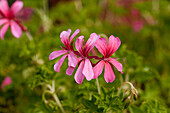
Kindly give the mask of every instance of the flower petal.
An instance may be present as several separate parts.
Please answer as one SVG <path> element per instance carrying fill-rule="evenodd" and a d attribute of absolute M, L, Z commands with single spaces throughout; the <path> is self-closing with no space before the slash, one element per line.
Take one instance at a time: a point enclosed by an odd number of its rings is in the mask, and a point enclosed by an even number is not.
<path fill-rule="evenodd" d="M 93 69 L 94 75 L 93 79 L 95 79 L 102 73 L 105 62 L 102 60 L 101 61 L 97 63 Z"/>
<path fill-rule="evenodd" d="M 69 42 L 69 38 L 71 31 L 71 29 L 68 29 L 68 31 L 62 31 L 60 35 L 61 40 L 64 45 L 67 46 L 68 42 Z"/>
<path fill-rule="evenodd" d="M 96 42 L 96 44 L 95 45 L 98 50 L 101 54 L 105 56 L 107 51 L 107 45 L 108 47 L 107 42 L 108 41 L 104 38 L 99 38 Z"/>
<path fill-rule="evenodd" d="M 82 72 L 84 67 L 84 59 L 80 64 L 76 72 L 74 77 L 76 82 L 79 84 L 81 84 L 84 78 L 84 76 Z"/>
<path fill-rule="evenodd" d="M 104 77 L 106 82 L 108 83 L 109 82 L 113 82 L 115 80 L 115 76 L 110 64 L 107 62 L 105 64 L 105 68 Z"/>
<path fill-rule="evenodd" d="M 117 37 L 115 38 L 112 34 L 109 38 L 108 52 L 108 54 L 107 52 L 108 56 L 110 56 L 118 49 L 121 44 L 121 42 L 119 38 Z"/>
<path fill-rule="evenodd" d="M 90 81 L 94 76 L 92 65 L 89 59 L 87 59 L 86 58 L 85 63 L 83 70 L 83 73 L 87 80 Z"/>
<path fill-rule="evenodd" d="M 1 0 L 0 3 L 0 9 L 2 13 L 6 16 L 8 16 L 9 10 L 9 8 L 7 0 Z"/>
<path fill-rule="evenodd" d="M 6 77 L 3 81 L 1 85 L 1 88 L 3 91 L 6 85 L 10 85 L 12 82 L 12 81 L 11 77 L 7 76 L 9 77 Z"/>
<path fill-rule="evenodd" d="M 21 1 L 16 1 L 12 4 L 11 8 L 11 12 L 12 10 L 13 14 L 15 14 L 20 11 L 23 7 L 23 2 Z"/>
<path fill-rule="evenodd" d="M 21 38 L 20 37 L 22 33 L 21 27 L 14 21 L 11 21 L 10 25 L 11 23 L 11 31 L 13 35 L 17 38 Z"/>
<path fill-rule="evenodd" d="M 73 36 L 71 36 L 69 41 L 71 42 L 74 37 L 78 34 L 80 30 L 78 29 L 71 35 Z"/>
<path fill-rule="evenodd" d="M 83 41 L 84 36 L 79 36 L 81 37 L 78 37 L 75 43 L 75 46 L 78 52 L 82 55 L 84 55 L 83 48 L 83 43 L 84 39 Z"/>
<path fill-rule="evenodd" d="M 59 50 L 57 51 L 53 51 L 49 56 L 49 60 L 52 60 L 68 52 L 67 50 Z"/>
<path fill-rule="evenodd" d="M 109 58 L 107 61 L 113 64 L 117 69 L 119 71 L 122 73 L 123 73 L 122 70 L 123 72 L 123 67 L 121 63 L 120 63 L 116 60 L 112 58 Z"/>
<path fill-rule="evenodd" d="M 0 26 L 8 22 L 8 19 L 0 19 Z"/>
<path fill-rule="evenodd" d="M 60 68 L 64 61 L 67 56 L 68 55 L 63 55 L 65 56 L 62 56 L 60 60 L 54 65 L 54 70 L 57 72 L 61 71 L 60 70 Z"/>
<path fill-rule="evenodd" d="M 4 25 L 0 30 L 0 37 L 3 41 L 4 37 L 5 33 L 6 33 L 9 26 L 8 22 L 7 24 Z"/>
<path fill-rule="evenodd" d="M 92 33 L 90 36 L 90 37 L 86 43 L 85 46 L 85 50 L 84 48 L 85 51 L 86 56 L 94 47 L 96 42 L 99 38 L 99 37 L 96 33 Z"/>
<path fill-rule="evenodd" d="M 72 75 L 73 71 L 74 71 L 75 67 L 73 67 L 69 66 L 66 71 L 67 76 L 68 75 Z"/>
<path fill-rule="evenodd" d="M 76 67 L 78 61 L 76 55 L 72 52 L 71 51 L 68 55 L 68 65 L 74 67 Z"/>

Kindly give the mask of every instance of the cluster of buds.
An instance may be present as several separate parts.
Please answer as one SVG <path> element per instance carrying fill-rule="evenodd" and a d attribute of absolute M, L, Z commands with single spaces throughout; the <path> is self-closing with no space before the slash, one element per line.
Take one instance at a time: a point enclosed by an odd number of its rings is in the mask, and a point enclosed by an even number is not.
<path fill-rule="evenodd" d="M 75 42 L 75 47 L 77 51 L 75 51 L 73 45 L 74 41 L 72 41 L 75 36 L 79 33 L 79 29 L 76 30 L 70 37 L 71 31 L 69 28 L 68 31 L 62 31 L 60 35 L 61 40 L 64 45 L 65 46 L 60 48 L 62 48 L 62 50 L 54 51 L 49 55 L 49 59 L 52 60 L 62 55 L 63 55 L 59 61 L 54 65 L 54 70 L 57 72 L 61 71 L 60 70 L 60 68 L 64 61 L 67 56 L 68 58 L 68 67 L 66 71 L 67 76 L 68 75 L 72 75 L 73 72 L 77 65 L 78 65 L 78 67 L 74 77 L 76 82 L 79 84 L 81 84 L 83 82 L 84 76 L 89 82 L 91 79 L 95 79 L 102 73 L 104 65 L 105 67 L 104 78 L 107 83 L 109 82 L 113 82 L 115 79 L 115 75 L 112 69 L 112 65 L 114 65 L 117 69 L 119 71 L 122 73 L 122 64 L 117 61 L 116 58 L 111 58 L 111 55 L 118 49 L 121 44 L 121 42 L 119 38 L 117 37 L 115 38 L 112 34 L 109 38 L 109 42 L 108 44 L 107 39 L 103 38 L 99 38 L 101 37 L 95 33 L 92 33 L 86 43 L 84 47 L 83 46 L 84 36 L 79 36 Z M 103 56 L 104 57 L 93 56 L 89 56 L 89 52 L 92 51 L 95 46 L 98 50 Z M 91 60 L 92 59 L 98 60 L 99 61 L 95 64 L 92 63 Z"/>
<path fill-rule="evenodd" d="M 124 97 L 123 101 L 125 105 L 125 109 L 126 108 L 130 105 L 129 104 L 133 102 L 134 99 L 135 101 L 138 97 L 138 92 L 136 88 L 135 88 L 131 82 L 124 82 L 121 87 L 122 88 L 124 93 Z"/>

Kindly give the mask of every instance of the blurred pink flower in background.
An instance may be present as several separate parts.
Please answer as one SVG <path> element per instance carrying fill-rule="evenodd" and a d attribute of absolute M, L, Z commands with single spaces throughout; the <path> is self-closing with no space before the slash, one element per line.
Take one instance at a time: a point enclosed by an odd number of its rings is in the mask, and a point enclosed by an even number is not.
<path fill-rule="evenodd" d="M 34 11 L 33 8 L 28 7 L 24 7 L 23 9 L 19 11 L 16 15 L 16 17 L 24 21 L 28 21 L 31 17 Z"/>
<path fill-rule="evenodd" d="M 67 56 L 68 58 L 68 64 L 69 66 L 66 72 L 67 75 L 72 75 L 73 72 L 77 64 L 77 58 L 75 54 L 74 53 L 73 46 L 73 42 L 71 42 L 74 37 L 79 33 L 79 29 L 78 29 L 74 32 L 70 38 L 69 37 L 71 33 L 71 31 L 69 28 L 68 31 L 65 31 L 61 32 L 60 36 L 62 43 L 66 46 L 61 48 L 64 50 L 53 51 L 49 56 L 49 60 L 52 60 L 64 54 L 65 54 L 65 55 L 61 57 L 61 58 L 54 66 L 54 70 L 57 72 L 61 71 L 60 70 L 60 68 L 64 61 Z"/>
<path fill-rule="evenodd" d="M 115 58 L 110 58 L 111 55 L 118 49 L 121 44 L 121 42 L 119 38 L 117 37 L 115 38 L 112 34 L 109 38 L 109 44 L 107 44 L 107 40 L 105 38 L 101 38 L 96 41 L 96 45 L 95 45 L 98 50 L 103 56 L 102 60 L 101 60 L 95 65 L 93 69 L 94 75 L 93 79 L 96 79 L 102 72 L 103 71 L 103 67 L 105 66 L 105 70 L 104 75 L 105 80 L 108 84 L 108 82 L 113 82 L 115 80 L 115 76 L 111 66 L 110 64 L 114 65 L 118 70 L 119 71 L 122 73 L 123 73 L 122 71 L 123 69 L 122 64 L 118 62 Z"/>
<path fill-rule="evenodd" d="M 5 86 L 12 84 L 12 80 L 11 77 L 7 76 L 7 78 L 6 76 L 1 85 L 1 89 L 4 90 Z"/>
<path fill-rule="evenodd" d="M 4 36 L 10 26 L 10 28 L 12 33 L 16 38 L 20 38 L 21 34 L 22 34 L 22 30 L 25 31 L 26 29 L 21 23 L 16 16 L 17 13 L 21 10 L 23 6 L 23 2 L 21 1 L 15 1 L 10 8 L 9 8 L 7 0 L 0 0 L 0 26 L 2 26 L 2 28 L 0 30 L 0 38 L 3 39 L 4 39 Z"/>
<path fill-rule="evenodd" d="M 131 9 L 130 10 L 127 14 L 127 16 L 126 14 L 123 18 L 124 21 L 123 22 L 128 25 L 131 26 L 131 27 L 134 32 L 138 32 L 144 27 L 145 21 L 140 12 L 138 9 L 133 8 Z"/>
<path fill-rule="evenodd" d="M 88 54 L 94 47 L 96 42 L 99 38 L 99 37 L 96 33 L 92 33 L 90 36 L 90 37 L 87 41 L 84 48 L 83 47 L 83 43 L 84 39 L 83 41 L 84 36 L 82 36 L 78 37 L 75 43 L 76 48 L 79 53 L 80 53 L 81 57 L 79 59 L 80 64 L 75 74 L 75 78 L 74 76 L 76 82 L 79 84 L 81 84 L 85 76 L 87 80 L 90 81 L 93 77 L 94 75 L 91 62 L 88 58 Z"/>

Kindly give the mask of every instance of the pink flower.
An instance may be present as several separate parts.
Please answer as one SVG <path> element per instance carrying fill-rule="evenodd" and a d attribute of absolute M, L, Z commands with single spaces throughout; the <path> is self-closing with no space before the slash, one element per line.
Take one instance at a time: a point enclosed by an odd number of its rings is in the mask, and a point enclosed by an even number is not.
<path fill-rule="evenodd" d="M 21 34 L 22 34 L 22 30 L 25 31 L 23 30 L 27 30 L 26 29 L 16 17 L 16 14 L 21 10 L 23 6 L 23 2 L 21 1 L 15 1 L 10 8 L 9 8 L 7 0 L 0 0 L 0 26 L 2 26 L 2 28 L 0 30 L 0 38 L 3 39 L 4 39 L 4 36 L 7 31 L 8 28 L 10 27 L 12 33 L 16 38 L 20 38 Z"/>
<path fill-rule="evenodd" d="M 84 36 L 81 36 L 76 40 L 75 45 L 78 52 L 80 53 L 81 57 L 82 58 L 79 58 L 80 65 L 79 66 L 75 74 L 75 81 L 79 84 L 81 84 L 85 76 L 87 80 L 90 81 L 94 76 L 93 70 L 91 62 L 88 58 L 88 54 L 94 47 L 96 42 L 99 37 L 96 33 L 92 33 L 90 36 L 90 37 L 86 43 L 84 49 L 83 46 L 83 40 Z"/>
<path fill-rule="evenodd" d="M 144 19 L 141 14 L 140 11 L 134 8 L 133 7 L 124 18 L 124 23 L 130 26 L 135 33 L 139 32 L 144 26 L 145 22 Z"/>
<path fill-rule="evenodd" d="M 77 58 L 75 54 L 74 53 L 73 46 L 73 42 L 71 42 L 74 37 L 79 33 L 79 29 L 78 29 L 74 32 L 70 38 L 69 37 L 71 33 L 71 31 L 69 28 L 68 31 L 65 31 L 61 32 L 60 36 L 62 43 L 66 46 L 61 48 L 64 50 L 53 51 L 49 56 L 49 60 L 52 60 L 64 54 L 65 54 L 65 55 L 61 57 L 61 58 L 54 66 L 54 70 L 57 72 L 61 71 L 60 70 L 60 68 L 64 61 L 67 56 L 68 58 L 68 64 L 69 66 L 67 70 L 66 69 L 66 74 L 68 75 L 72 75 L 73 72 L 77 64 Z"/>
<path fill-rule="evenodd" d="M 3 81 L 1 85 L 1 89 L 4 90 L 5 86 L 12 84 L 12 80 L 11 77 L 7 76 L 9 77 L 6 77 Z"/>
<path fill-rule="evenodd" d="M 105 64 L 105 68 L 104 77 L 107 83 L 109 82 L 113 82 L 115 80 L 115 76 L 111 66 L 112 63 L 121 73 L 123 73 L 122 70 L 122 64 L 118 62 L 115 58 L 110 58 L 111 55 L 118 49 L 121 44 L 121 42 L 119 38 L 117 37 L 115 38 L 112 34 L 109 38 L 109 44 L 107 44 L 107 40 L 104 38 L 100 38 L 100 39 L 96 41 L 96 45 L 95 45 L 98 50 L 103 56 L 102 60 L 101 60 L 97 63 L 93 69 L 94 75 L 93 79 L 96 79 L 102 72 L 104 66 Z"/>

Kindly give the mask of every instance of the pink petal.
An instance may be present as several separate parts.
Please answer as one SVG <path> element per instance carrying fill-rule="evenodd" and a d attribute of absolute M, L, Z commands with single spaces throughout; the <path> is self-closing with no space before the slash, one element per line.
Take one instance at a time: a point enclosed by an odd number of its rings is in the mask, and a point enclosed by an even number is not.
<path fill-rule="evenodd" d="M 87 55 L 94 47 L 96 42 L 99 38 L 99 37 L 96 33 L 92 33 L 90 36 L 90 37 L 86 43 L 85 48 L 85 54 Z"/>
<path fill-rule="evenodd" d="M 7 24 L 4 25 L 0 30 L 0 37 L 3 41 L 4 37 L 5 33 L 6 33 L 9 26 L 8 22 Z"/>
<path fill-rule="evenodd" d="M 73 71 L 74 71 L 75 67 L 73 67 L 69 66 L 66 71 L 67 76 L 68 75 L 72 75 Z"/>
<path fill-rule="evenodd" d="M 16 1 L 12 4 L 11 8 L 11 12 L 12 10 L 13 14 L 15 14 L 20 11 L 23 7 L 23 2 L 21 1 Z"/>
<path fill-rule="evenodd" d="M 20 37 L 22 33 L 21 27 L 14 21 L 11 21 L 10 25 L 11 23 L 11 31 L 13 35 L 17 38 L 21 38 Z"/>
<path fill-rule="evenodd" d="M 83 43 L 84 39 L 83 41 L 84 36 L 79 36 L 81 37 L 78 37 L 75 43 L 75 46 L 78 52 L 82 55 L 84 55 L 83 48 Z"/>
<path fill-rule="evenodd" d="M 68 55 L 63 55 L 65 56 L 62 56 L 60 60 L 54 65 L 54 70 L 57 72 L 61 71 L 60 70 L 60 68 L 64 61 L 67 56 Z"/>
<path fill-rule="evenodd" d="M 84 67 L 84 61 L 82 61 L 79 66 L 76 72 L 74 77 L 76 82 L 79 84 L 81 84 L 84 78 L 84 76 L 82 72 Z"/>
<path fill-rule="evenodd" d="M 49 56 L 49 60 L 52 60 L 68 52 L 67 50 L 59 50 L 57 51 L 53 51 Z"/>
<path fill-rule="evenodd" d="M 0 26 L 8 22 L 8 19 L 0 19 Z"/>
<path fill-rule="evenodd" d="M 108 53 L 106 53 L 110 56 L 118 49 L 121 44 L 121 42 L 119 38 L 117 37 L 115 38 L 112 34 L 109 38 L 109 40 Z"/>
<path fill-rule="evenodd" d="M 102 59 L 101 61 L 97 63 L 93 69 L 94 75 L 93 79 L 95 79 L 102 73 L 103 69 L 103 67 L 105 63 Z"/>
<path fill-rule="evenodd" d="M 78 34 L 80 30 L 78 28 L 72 35 L 70 38 L 70 43 L 74 37 Z"/>
<path fill-rule="evenodd" d="M 0 9 L 5 16 L 8 16 L 9 12 L 9 8 L 7 0 L 1 0 L 0 3 Z"/>
<path fill-rule="evenodd" d="M 94 76 L 92 65 L 89 59 L 87 59 L 86 58 L 85 63 L 83 70 L 83 73 L 87 80 L 90 81 Z"/>
<path fill-rule="evenodd" d="M 62 31 L 60 35 L 61 40 L 64 45 L 66 46 L 68 44 L 69 40 L 69 38 L 71 31 L 69 28 L 68 31 Z"/>
<path fill-rule="evenodd" d="M 101 54 L 105 56 L 107 51 L 107 45 L 108 47 L 107 42 L 108 41 L 104 38 L 99 38 L 96 42 L 96 44 L 95 45 L 98 50 Z"/>
<path fill-rule="evenodd" d="M 78 63 L 82 60 L 84 59 L 80 57 L 76 59 L 78 60 L 77 64 Z"/>
<path fill-rule="evenodd" d="M 1 89 L 4 90 L 5 86 L 9 85 L 13 82 L 12 81 L 11 77 L 6 77 L 3 81 L 1 85 Z"/>
<path fill-rule="evenodd" d="M 72 52 L 71 51 L 68 55 L 68 65 L 74 67 L 76 67 L 78 61 L 76 55 Z"/>
<path fill-rule="evenodd" d="M 123 72 L 123 67 L 121 63 L 120 63 L 116 60 L 112 58 L 108 59 L 107 61 L 113 64 L 117 69 L 119 71 L 122 73 L 123 73 L 122 70 Z"/>
<path fill-rule="evenodd" d="M 109 63 L 107 61 L 105 64 L 105 68 L 104 77 L 106 82 L 108 83 L 109 82 L 113 82 L 115 80 L 115 76 L 113 71 Z"/>

